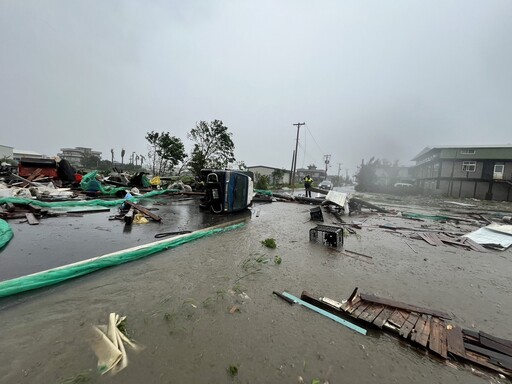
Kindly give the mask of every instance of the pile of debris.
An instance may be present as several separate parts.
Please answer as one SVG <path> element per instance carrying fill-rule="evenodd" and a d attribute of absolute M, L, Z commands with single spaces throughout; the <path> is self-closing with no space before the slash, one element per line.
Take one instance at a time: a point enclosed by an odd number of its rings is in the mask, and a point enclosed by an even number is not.
<path fill-rule="evenodd" d="M 512 341 L 490 335 L 482 331 L 479 332 L 462 328 L 452 323 L 452 317 L 446 312 L 413 305 L 369 294 L 359 293 L 357 287 L 347 300 L 338 301 L 325 297 L 318 298 L 303 290 L 300 299 L 286 292 L 280 293 L 273 291 L 276 295 L 291 304 L 297 303 L 303 305 L 352 329 L 361 334 L 366 335 L 367 331 L 363 326 L 385 331 L 398 336 L 415 347 L 426 350 L 443 359 L 451 359 L 455 362 L 464 362 L 477 365 L 512 379 Z"/>

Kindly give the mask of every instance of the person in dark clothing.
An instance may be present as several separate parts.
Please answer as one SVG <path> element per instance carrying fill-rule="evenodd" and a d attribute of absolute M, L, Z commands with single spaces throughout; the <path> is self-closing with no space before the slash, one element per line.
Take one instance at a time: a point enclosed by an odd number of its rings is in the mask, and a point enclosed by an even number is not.
<path fill-rule="evenodd" d="M 312 187 L 313 179 L 308 175 L 303 179 L 304 181 L 304 185 L 306 193 L 306 197 L 311 197 L 311 190 L 310 188 Z"/>

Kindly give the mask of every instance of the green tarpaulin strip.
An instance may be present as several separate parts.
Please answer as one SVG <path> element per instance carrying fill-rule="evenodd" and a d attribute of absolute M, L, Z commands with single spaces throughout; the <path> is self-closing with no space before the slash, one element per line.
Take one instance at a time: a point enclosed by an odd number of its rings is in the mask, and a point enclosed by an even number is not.
<path fill-rule="evenodd" d="M 411 218 L 421 218 L 430 219 L 436 221 L 447 220 L 451 219 L 450 217 L 439 215 L 430 215 L 415 213 L 402 212 L 402 216 L 404 217 Z"/>
<path fill-rule="evenodd" d="M 162 251 L 174 248 L 178 246 L 207 236 L 240 228 L 245 223 L 240 223 L 220 228 L 208 228 L 191 233 L 178 236 L 174 238 L 163 240 L 97 257 L 79 262 L 56 268 L 0 282 L 0 297 L 4 297 L 31 290 L 59 283 L 74 278 L 88 274 L 101 269 L 118 265 L 146 257 Z"/>
<path fill-rule="evenodd" d="M 254 189 L 254 192 L 258 194 L 264 195 L 271 196 L 273 195 L 272 191 L 266 190 Z"/>
<path fill-rule="evenodd" d="M 11 240 L 13 236 L 13 232 L 9 224 L 5 221 L 1 219 L 0 220 L 0 249 L 2 249 Z"/>
<path fill-rule="evenodd" d="M 5 203 L 22 204 L 32 204 L 40 207 L 49 208 L 73 207 L 88 206 L 95 206 L 112 207 L 121 205 L 124 201 L 124 199 L 108 200 L 103 200 L 99 199 L 91 200 L 64 201 L 48 202 L 23 198 L 8 197 L 4 198 L 0 198 L 0 205 Z M 167 193 L 174 193 L 179 191 L 171 188 L 170 190 L 157 190 L 151 191 L 141 196 L 136 197 L 132 200 L 138 200 L 144 198 L 149 198 Z"/>

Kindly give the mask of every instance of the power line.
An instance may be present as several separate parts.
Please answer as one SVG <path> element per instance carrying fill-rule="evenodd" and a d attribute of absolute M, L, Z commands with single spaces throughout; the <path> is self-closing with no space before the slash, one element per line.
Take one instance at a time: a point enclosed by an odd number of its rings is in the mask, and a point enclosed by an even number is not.
<path fill-rule="evenodd" d="M 305 126 L 307 130 L 311 136 L 313 140 L 319 149 L 321 154 L 326 152 L 322 149 L 309 129 L 308 125 Z"/>

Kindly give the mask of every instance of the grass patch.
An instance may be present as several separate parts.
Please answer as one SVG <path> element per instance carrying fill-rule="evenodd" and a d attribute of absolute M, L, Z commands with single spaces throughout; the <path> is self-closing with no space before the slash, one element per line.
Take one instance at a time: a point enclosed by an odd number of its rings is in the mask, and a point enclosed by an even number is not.
<path fill-rule="evenodd" d="M 232 377 L 233 377 L 237 376 L 238 372 L 238 367 L 235 365 L 230 365 L 227 370 L 229 375 Z"/>
<path fill-rule="evenodd" d="M 261 241 L 262 245 L 266 246 L 268 248 L 275 249 L 277 246 L 276 242 L 274 238 L 268 238 L 266 239 Z"/>

